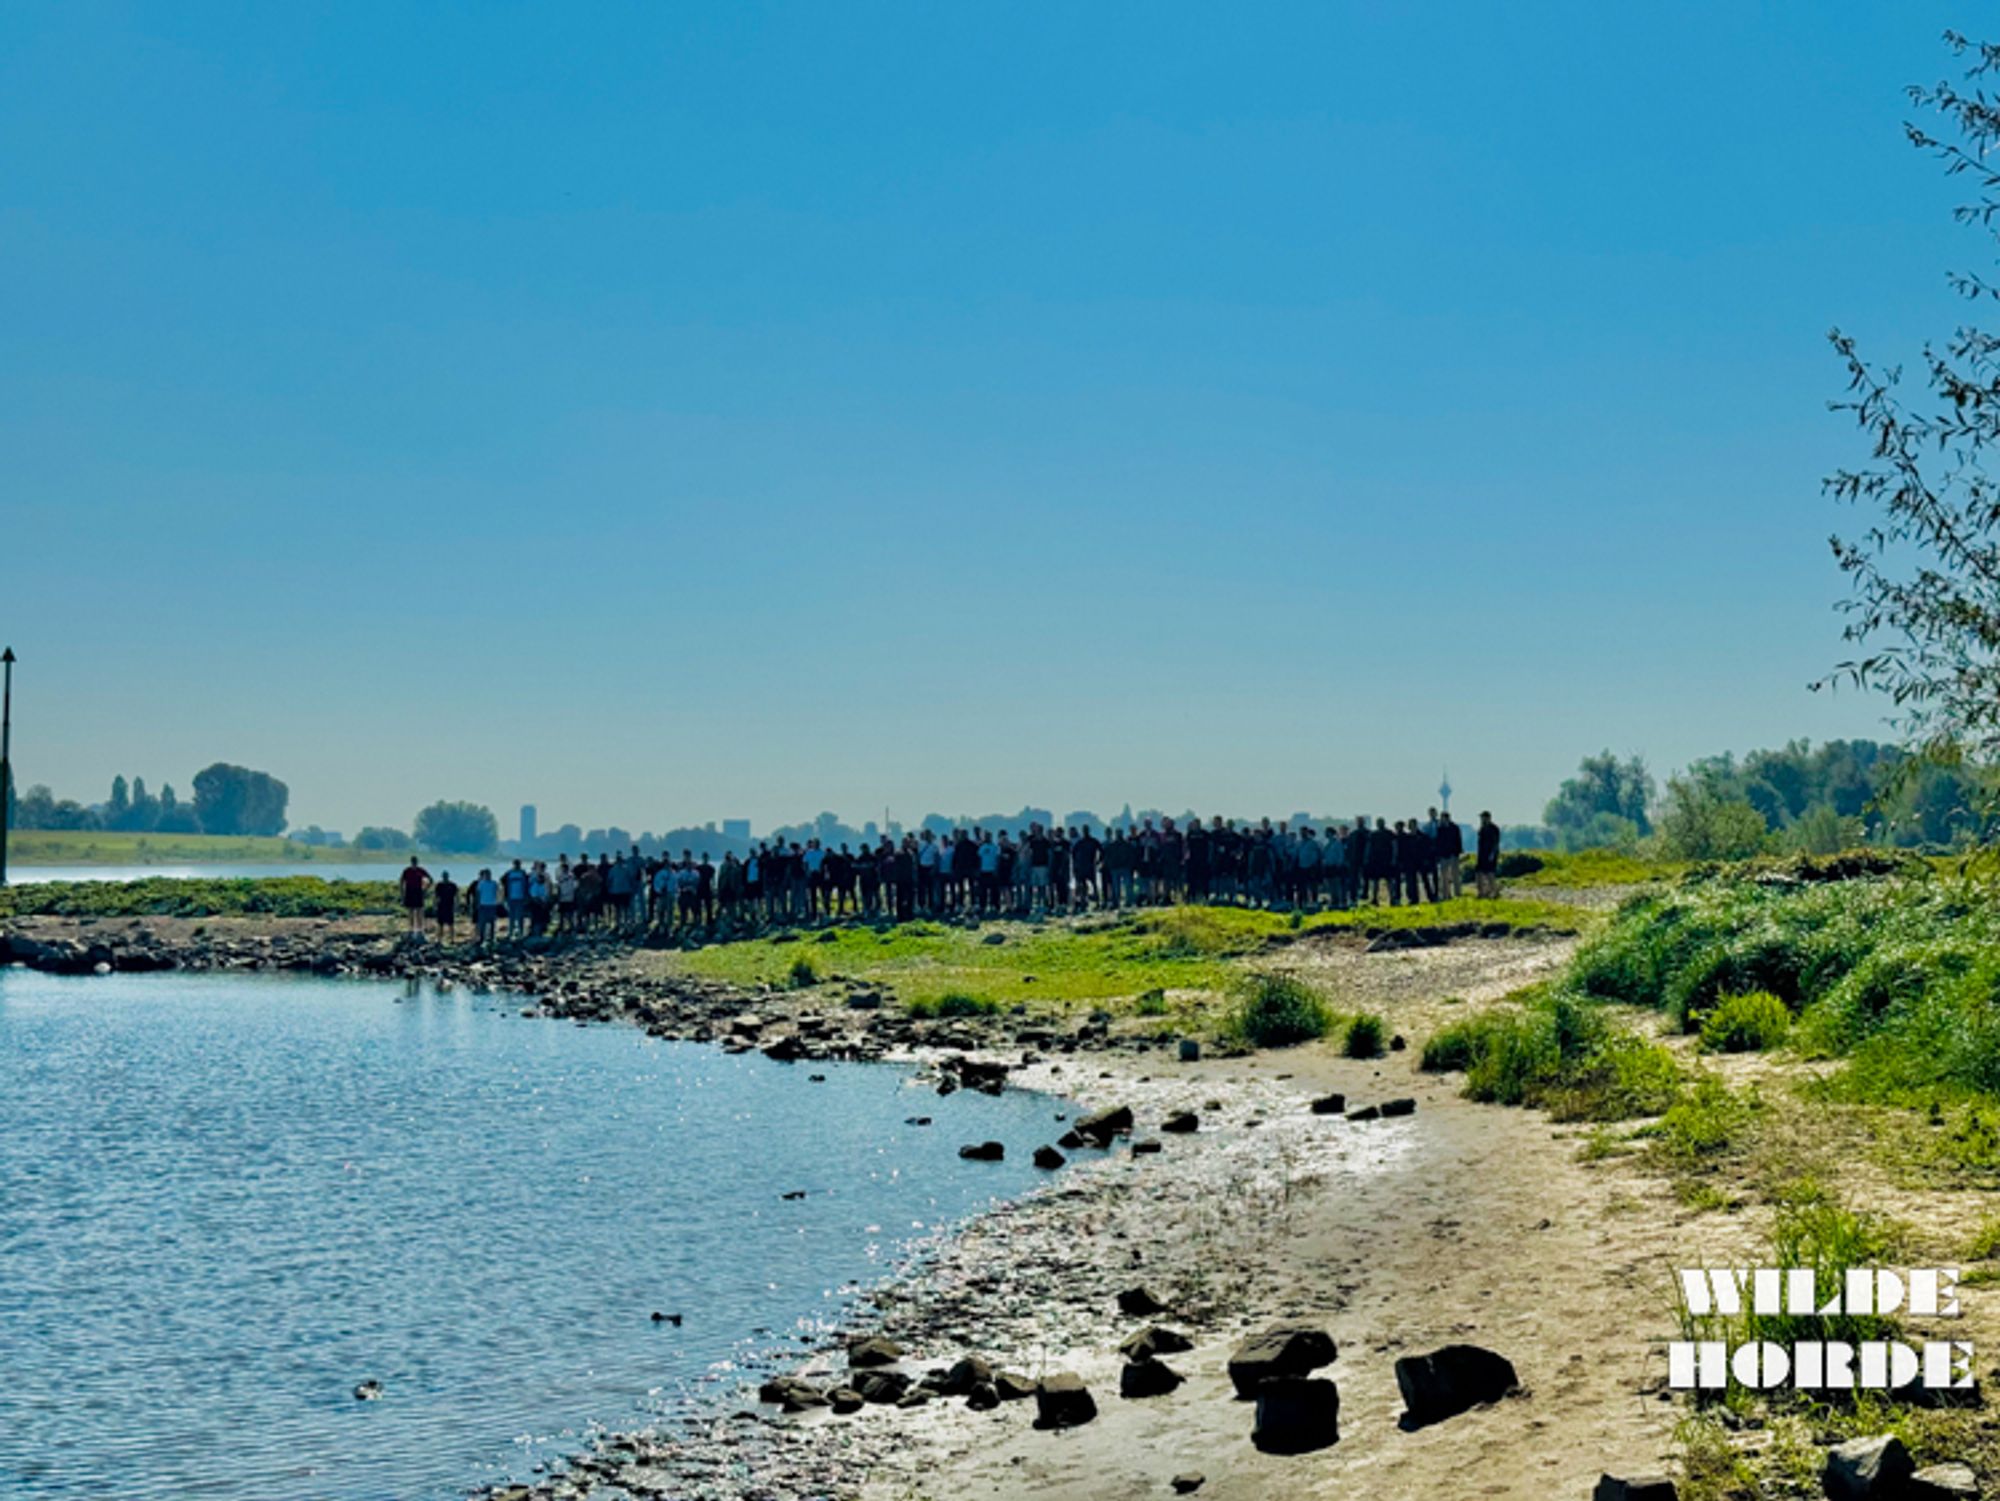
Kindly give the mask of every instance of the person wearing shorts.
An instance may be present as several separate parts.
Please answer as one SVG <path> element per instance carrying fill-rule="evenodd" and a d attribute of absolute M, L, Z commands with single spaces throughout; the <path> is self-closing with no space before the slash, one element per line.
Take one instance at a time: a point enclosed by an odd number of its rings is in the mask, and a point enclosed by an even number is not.
<path fill-rule="evenodd" d="M 413 855 L 408 866 L 400 873 L 400 889 L 402 902 L 407 912 L 410 933 L 421 936 L 424 931 L 424 910 L 426 903 L 426 892 L 432 881 L 431 876 L 422 866 L 418 857 Z"/>

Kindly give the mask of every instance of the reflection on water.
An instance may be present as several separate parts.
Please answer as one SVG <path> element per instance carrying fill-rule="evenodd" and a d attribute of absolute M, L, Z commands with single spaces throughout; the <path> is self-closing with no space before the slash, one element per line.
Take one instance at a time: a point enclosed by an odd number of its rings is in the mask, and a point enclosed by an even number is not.
<path fill-rule="evenodd" d="M 1054 1133 L 1052 1100 L 1027 1094 L 934 1096 L 883 1065 L 791 1064 L 516 1015 L 510 1004 L 401 986 L 236 976 L 54 977 L 0 969 L 0 1493 L 12 1497 L 406 1498 L 452 1496 L 568 1450 L 592 1421 L 625 1427 L 691 1393 L 759 1327 L 789 1331 L 838 1315 L 842 1285 L 884 1275 L 903 1241 L 1030 1183 L 1030 1149 Z M 1008 1143 L 1006 1163 L 963 1163 L 956 1147 L 986 1137 Z M 356 1401 L 355 1385 L 379 1380 L 382 1400 Z M 686 1316 L 680 1328 L 649 1319 L 654 1309 Z"/>

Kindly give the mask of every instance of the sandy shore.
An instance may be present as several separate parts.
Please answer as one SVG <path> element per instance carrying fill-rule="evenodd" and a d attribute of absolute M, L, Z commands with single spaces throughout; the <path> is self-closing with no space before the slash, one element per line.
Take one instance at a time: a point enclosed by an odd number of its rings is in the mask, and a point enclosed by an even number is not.
<path fill-rule="evenodd" d="M 1093 1391 L 1099 1416 L 1074 1430 L 1038 1431 L 1031 1399 L 976 1412 L 959 1398 L 783 1417 L 751 1388 L 700 1417 L 639 1434 L 608 1436 L 559 1475 L 496 1493 L 509 1499 L 651 1497 L 1133 1497 L 1171 1495 L 1175 1477 L 1202 1476 L 1201 1496 L 1587 1496 L 1599 1473 L 1666 1469 L 1676 1407 L 1659 1399 L 1671 1266 L 1690 1219 L 1658 1182 L 1622 1162 L 1580 1163 L 1575 1133 L 1530 1112 L 1476 1106 L 1457 1097 L 1457 1081 L 1420 1074 L 1415 1047 L 1363 1063 L 1315 1046 L 1188 1064 L 1158 1038 L 1065 1038 L 1066 1049 L 1024 1049 L 1001 1028 L 938 1033 L 807 993 L 750 997 L 662 988 L 616 948 L 479 970 L 417 950 L 379 968 L 380 925 L 212 922 L 198 940 L 163 920 L 145 925 L 156 949 L 191 943 L 302 968 L 322 948 L 361 973 L 416 972 L 518 989 L 555 1015 L 636 1022 L 665 1035 L 724 1037 L 748 1008 L 760 1013 L 758 1042 L 803 1036 L 824 1056 L 889 1056 L 925 1069 L 968 1054 L 1009 1064 L 1009 1085 L 1136 1113 L 1134 1134 L 1106 1154 L 1080 1153 L 1039 1192 L 970 1222 L 931 1249 L 909 1274 L 863 1297 L 848 1332 L 895 1338 L 914 1379 L 971 1355 L 1031 1378 L 1072 1371 Z M 1315 971 L 1419 1039 L 1449 1004 L 1474 1006 L 1562 963 L 1566 941 L 1478 940 L 1412 954 L 1313 946 L 1270 962 Z M 1262 1454 L 1250 1443 L 1254 1404 L 1235 1399 L 1223 1367 L 1243 1335 L 1277 1320 L 1312 1322 L 1339 1344 L 1340 1442 L 1304 1456 Z M 1524 1392 L 1428 1428 L 1404 1431 L 1393 1361 L 1456 1341 L 1487 1345 L 1515 1363 Z M 1149 1322 L 1183 1331 L 1194 1347 L 1165 1360 L 1186 1381 L 1167 1396 L 1121 1398 L 1119 1340 Z M 1312 1112 L 1311 1101 L 1335 1090 L 1353 1107 L 1411 1096 L 1415 1114 L 1371 1122 Z M 844 1383 L 845 1353 L 833 1348 L 796 1364 L 795 1374 L 819 1387 Z M 1117 1294 L 1143 1285 L 1170 1311 L 1151 1320 L 1120 1314 Z M 1160 1123 L 1181 1109 L 1199 1115 L 1197 1132 L 1163 1135 Z M 36 924 L 37 941 L 63 941 L 60 925 Z M 68 937 L 107 941 L 103 926 Z"/>

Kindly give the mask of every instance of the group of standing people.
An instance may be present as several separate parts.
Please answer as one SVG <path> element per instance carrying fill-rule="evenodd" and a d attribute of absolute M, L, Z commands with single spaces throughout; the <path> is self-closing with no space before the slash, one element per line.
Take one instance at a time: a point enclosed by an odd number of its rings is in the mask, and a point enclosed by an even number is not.
<path fill-rule="evenodd" d="M 462 905 L 479 943 L 524 938 L 555 934 L 742 934 L 766 925 L 854 918 L 878 920 L 954 915 L 1027 916 L 1191 903 L 1311 910 L 1446 901 L 1463 893 L 1465 830 L 1435 807 L 1425 819 L 1389 820 L 1364 816 L 1324 827 L 1192 817 L 1099 832 L 1032 823 L 1024 830 L 976 827 L 885 836 L 874 844 L 764 841 L 746 855 L 645 857 L 636 845 L 626 854 L 525 863 L 517 858 L 496 877 L 489 866 L 462 889 L 445 870 L 434 880 L 415 856 L 401 875 L 401 895 L 413 932 L 424 933 L 427 907 L 440 939 L 455 939 Z M 1471 843 L 1477 895 L 1496 897 L 1500 828 L 1482 811 Z"/>

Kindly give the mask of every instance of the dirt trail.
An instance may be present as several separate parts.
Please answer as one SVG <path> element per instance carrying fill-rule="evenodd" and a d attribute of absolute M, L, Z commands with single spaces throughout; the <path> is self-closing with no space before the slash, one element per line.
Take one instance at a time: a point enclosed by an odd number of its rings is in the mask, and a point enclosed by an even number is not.
<path fill-rule="evenodd" d="M 1099 1267 L 1164 1288 L 1212 1287 L 1225 1317 L 1198 1335 L 1196 1351 L 1168 1359 L 1189 1381 L 1168 1397 L 1126 1402 L 1117 1396 L 1119 1358 L 1108 1344 L 1050 1360 L 1083 1374 L 1100 1400 L 1098 1421 L 1062 1434 L 1034 1432 L 1021 1410 L 936 1412 L 937 1454 L 924 1473 L 881 1476 L 874 1495 L 1133 1498 L 1166 1495 L 1176 1473 L 1204 1474 L 1203 1497 L 1378 1496 L 1586 1496 L 1601 1470 L 1664 1468 L 1676 1409 L 1653 1396 L 1664 1362 L 1648 1344 L 1667 1333 L 1668 1250 L 1683 1214 L 1660 1188 L 1612 1164 L 1580 1165 L 1574 1138 L 1533 1113 L 1482 1108 L 1456 1098 L 1453 1084 L 1417 1076 L 1405 1053 L 1379 1068 L 1313 1052 L 1215 1068 L 1243 1079 L 1289 1072 L 1294 1090 L 1342 1089 L 1357 1101 L 1410 1092 L 1420 1103 L 1413 1119 L 1364 1125 L 1313 1118 L 1305 1128 L 1326 1135 L 1376 1133 L 1386 1163 L 1361 1152 L 1293 1184 L 1287 1211 L 1265 1215 L 1246 1198 L 1239 1233 L 1219 1237 L 1189 1232 L 1209 1204 L 1201 1191 L 1184 1202 L 1128 1198 L 1080 1245 Z M 1241 1330 L 1280 1316 L 1322 1321 L 1340 1345 L 1341 1442 L 1305 1457 L 1264 1456 L 1250 1445 L 1252 1404 L 1233 1400 L 1223 1365 Z M 1402 1431 L 1393 1360 L 1456 1340 L 1487 1345 L 1512 1359 L 1529 1394 L 1414 1432 Z M 1147 1257 L 1141 1269 L 1129 1267 L 1133 1247 Z"/>

